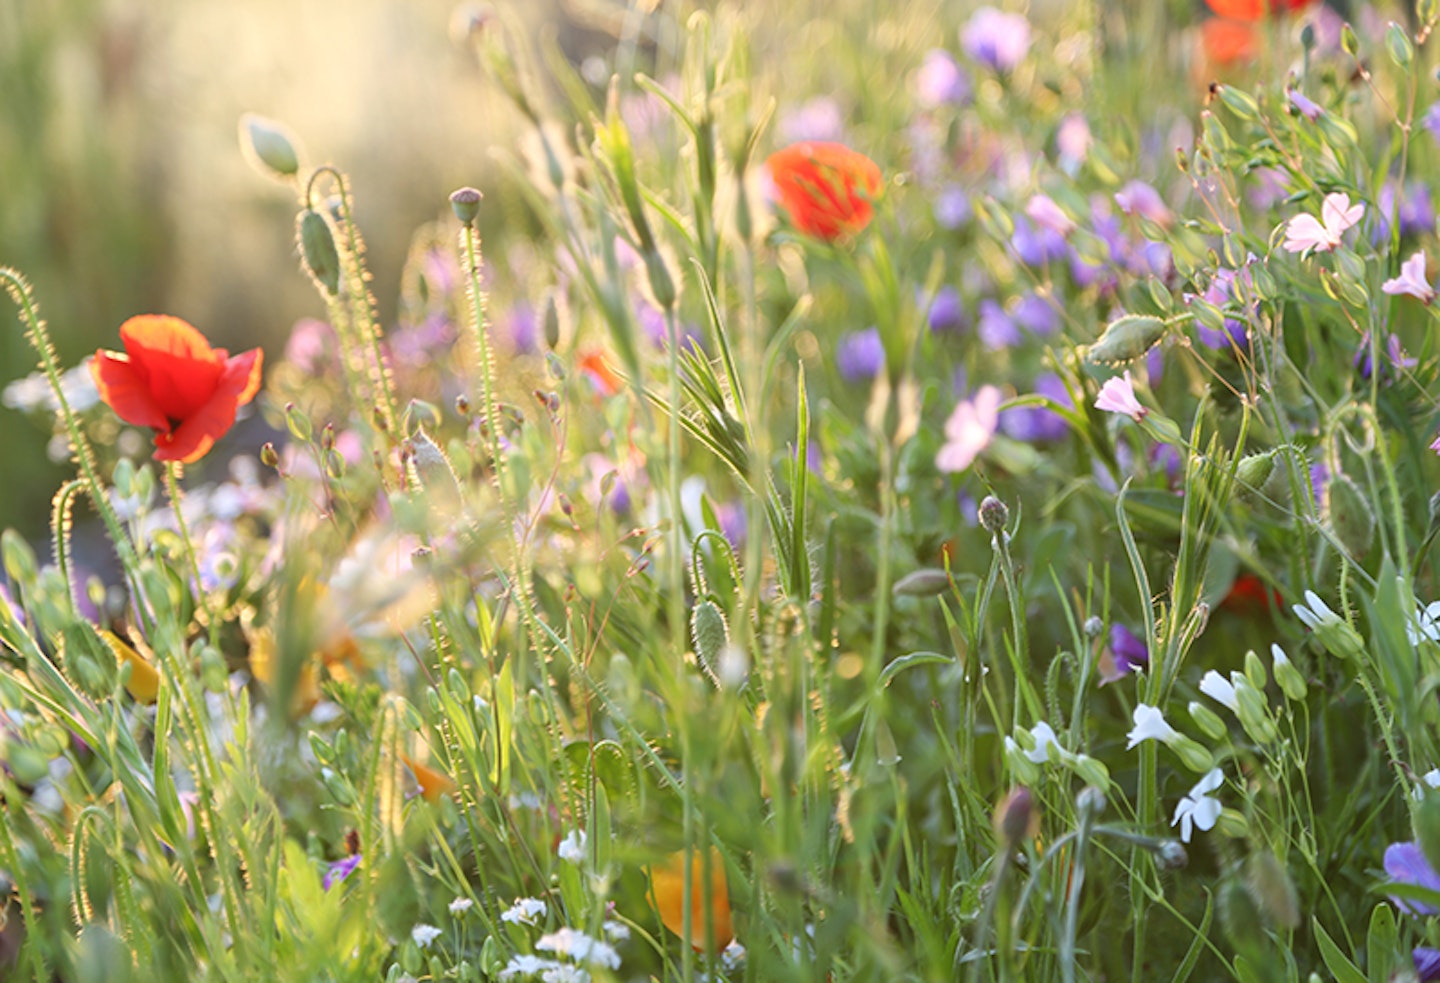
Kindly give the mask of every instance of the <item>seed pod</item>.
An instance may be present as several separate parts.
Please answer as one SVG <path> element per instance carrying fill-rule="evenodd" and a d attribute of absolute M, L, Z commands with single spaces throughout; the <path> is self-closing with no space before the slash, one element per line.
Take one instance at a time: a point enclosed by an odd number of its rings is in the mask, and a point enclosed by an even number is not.
<path fill-rule="evenodd" d="M 300 213 L 297 222 L 297 234 L 303 263 L 307 273 L 329 296 L 335 296 L 339 293 L 340 263 L 338 252 L 330 226 L 320 213 L 308 209 Z"/>
<path fill-rule="evenodd" d="M 1141 357 L 1162 340 L 1167 327 L 1166 323 L 1159 318 L 1147 315 L 1125 315 L 1110 323 L 1097 341 L 1089 347 L 1085 358 L 1092 363 L 1115 366 L 1126 363 Z"/>
<path fill-rule="evenodd" d="M 478 190 L 471 187 L 463 187 L 450 194 L 450 202 L 457 219 L 466 226 L 472 226 L 478 216 L 479 208 L 483 195 Z"/>

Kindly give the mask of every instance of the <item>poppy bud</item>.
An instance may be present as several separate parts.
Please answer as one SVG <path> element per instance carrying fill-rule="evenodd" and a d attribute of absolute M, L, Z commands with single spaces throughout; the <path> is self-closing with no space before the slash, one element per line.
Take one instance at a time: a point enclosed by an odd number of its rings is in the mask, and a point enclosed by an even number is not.
<path fill-rule="evenodd" d="M 262 447 L 260 453 L 260 460 L 263 465 L 270 468 L 278 468 L 280 461 L 278 453 L 273 443 L 267 441 Z"/>
<path fill-rule="evenodd" d="M 1353 557 L 1361 557 L 1368 551 L 1373 541 L 1375 530 L 1375 521 L 1373 513 L 1357 485 L 1348 477 L 1342 474 L 1334 476 L 1326 487 L 1324 495 L 1324 509 L 1325 517 L 1336 537 Z"/>
<path fill-rule="evenodd" d="M 240 120 L 240 138 L 242 147 L 250 158 L 262 169 L 281 179 L 294 178 L 299 168 L 298 155 L 289 131 L 281 124 L 252 113 L 245 113 Z"/>
<path fill-rule="evenodd" d="M 450 202 L 455 215 L 463 225 L 472 227 L 478 215 L 480 203 L 483 197 L 482 193 L 476 189 L 467 186 L 457 190 L 450 195 Z"/>
<path fill-rule="evenodd" d="M 1003 849 L 1014 850 L 1039 833 L 1039 814 L 1036 808 L 1033 795 L 1028 788 L 1021 786 L 1012 790 L 997 806 L 992 819 L 992 823 L 998 843 Z"/>
<path fill-rule="evenodd" d="M 1246 887 L 1262 914 L 1271 925 L 1278 928 L 1293 929 L 1298 926 L 1300 918 L 1298 898 L 1294 884 L 1285 868 L 1270 850 L 1261 850 L 1251 854 L 1246 863 Z"/>
<path fill-rule="evenodd" d="M 927 597 L 939 595 L 948 589 L 950 582 L 949 576 L 943 569 L 924 568 L 914 571 L 897 581 L 892 589 L 893 594 L 897 596 L 906 596 Z"/>
<path fill-rule="evenodd" d="M 724 614 L 718 606 L 709 600 L 704 600 L 697 604 L 691 614 L 691 628 L 696 654 L 704 670 L 713 677 L 723 649 L 729 643 L 728 628 Z"/>
<path fill-rule="evenodd" d="M 1001 533 L 1008 520 L 1008 507 L 995 496 L 986 496 L 981 502 L 978 508 L 979 521 L 982 527 L 994 534 Z"/>
<path fill-rule="evenodd" d="M 320 213 L 308 209 L 300 213 L 297 222 L 297 236 L 304 267 L 316 284 L 332 297 L 339 293 L 340 267 L 339 254 L 329 225 Z"/>
<path fill-rule="evenodd" d="M 306 414 L 292 403 L 287 403 L 284 410 L 287 428 L 296 440 L 306 443 L 310 442 L 313 432 L 313 428 L 311 422 Z"/>
<path fill-rule="evenodd" d="M 558 346 L 560 339 L 560 322 L 558 306 L 554 293 L 552 292 L 546 295 L 542 321 L 545 341 L 548 348 L 552 350 Z M 563 374 L 557 377 L 563 379 Z"/>

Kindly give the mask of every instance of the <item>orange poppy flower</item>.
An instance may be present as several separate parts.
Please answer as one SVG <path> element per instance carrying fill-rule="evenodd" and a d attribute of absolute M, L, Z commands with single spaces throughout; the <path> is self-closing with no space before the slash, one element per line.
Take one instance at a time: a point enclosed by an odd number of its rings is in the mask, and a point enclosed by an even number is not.
<path fill-rule="evenodd" d="M 711 889 L 708 900 L 703 895 L 706 873 L 699 852 L 690 854 L 690 915 L 692 932 L 702 938 L 699 944 L 692 942 L 692 948 L 703 949 L 707 915 L 711 919 L 716 951 L 725 948 L 734 937 L 724 864 L 718 849 L 711 847 L 709 854 L 709 873 Z M 652 902 L 665 927 L 675 934 L 684 937 L 684 850 L 670 855 L 662 866 L 652 868 L 650 872 Z"/>
<path fill-rule="evenodd" d="M 801 142 L 770 155 L 767 164 L 781 205 L 795 227 L 804 234 L 828 241 L 856 233 L 867 226 L 874 214 L 873 203 L 882 192 L 883 178 L 879 166 L 863 154 L 837 143 Z"/>
<path fill-rule="evenodd" d="M 201 458 L 233 424 L 239 406 L 249 403 L 260 387 L 263 352 L 257 348 L 232 357 L 227 350 L 213 348 L 193 326 L 178 318 L 165 315 L 144 315 L 130 318 L 119 329 L 125 353 L 99 350 L 90 365 L 101 398 L 125 422 L 155 430 L 156 460 L 189 463 Z"/>

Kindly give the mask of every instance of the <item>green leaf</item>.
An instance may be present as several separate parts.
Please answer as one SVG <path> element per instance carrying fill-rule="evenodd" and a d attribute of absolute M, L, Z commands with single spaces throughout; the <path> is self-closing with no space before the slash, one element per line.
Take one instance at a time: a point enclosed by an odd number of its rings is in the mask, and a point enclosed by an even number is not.
<path fill-rule="evenodd" d="M 1394 966 L 1395 956 L 1398 951 L 1398 934 L 1394 912 L 1389 904 L 1381 903 L 1376 905 L 1371 916 L 1366 945 L 1367 964 L 1371 983 L 1386 983 Z"/>
<path fill-rule="evenodd" d="M 1318 919 L 1312 917 L 1312 925 L 1323 961 L 1338 983 L 1368 983 L 1365 976 L 1350 959 L 1346 957 L 1326 931 Z"/>
<path fill-rule="evenodd" d="M 879 690 L 887 687 L 899 673 L 916 666 L 930 664 L 954 664 L 955 660 L 951 657 L 943 654 L 934 652 L 920 651 L 901 656 L 886 665 L 879 677 L 877 683 Z"/>

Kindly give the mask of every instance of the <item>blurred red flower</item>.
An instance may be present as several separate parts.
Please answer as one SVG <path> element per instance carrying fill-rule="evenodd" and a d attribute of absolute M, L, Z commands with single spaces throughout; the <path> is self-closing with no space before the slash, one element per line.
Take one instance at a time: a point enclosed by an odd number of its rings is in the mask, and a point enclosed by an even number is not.
<path fill-rule="evenodd" d="M 1280 14 L 1297 12 L 1312 4 L 1315 0 L 1206 0 L 1207 6 L 1217 15 L 1234 20 L 1247 21 L 1258 21 L 1268 13 Z"/>
<path fill-rule="evenodd" d="M 780 203 L 796 229 L 807 235 L 828 241 L 858 232 L 867 226 L 874 214 L 873 204 L 882 191 L 883 179 L 879 166 L 863 154 L 837 143 L 819 142 L 801 142 L 783 149 L 770 156 L 767 163 Z"/>
<path fill-rule="evenodd" d="M 125 353 L 99 350 L 90 365 L 101 398 L 123 421 L 155 430 L 156 460 L 189 463 L 201 458 L 233 424 L 239 406 L 249 403 L 260 387 L 263 352 L 257 348 L 232 357 L 227 350 L 212 348 L 203 335 L 186 321 L 169 315 L 143 315 L 129 318 L 119 329 Z"/>

